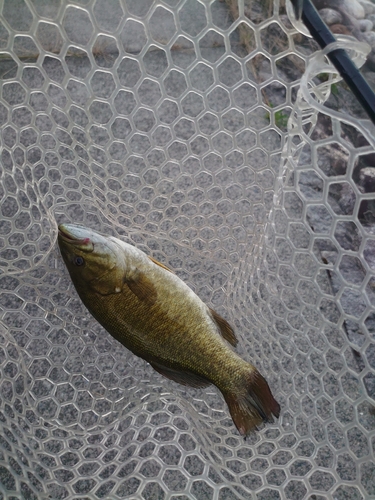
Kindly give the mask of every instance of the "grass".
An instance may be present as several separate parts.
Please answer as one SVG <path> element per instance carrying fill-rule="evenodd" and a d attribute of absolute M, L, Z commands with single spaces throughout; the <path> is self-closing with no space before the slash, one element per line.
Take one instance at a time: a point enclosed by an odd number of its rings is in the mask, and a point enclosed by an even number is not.
<path fill-rule="evenodd" d="M 282 110 L 275 111 L 274 114 L 274 118 L 275 124 L 280 130 L 285 131 L 287 130 L 287 126 L 289 118 L 289 115 L 286 113 L 281 109 Z M 271 117 L 271 112 L 266 112 L 265 116 L 268 121 L 270 121 Z M 274 107 L 272 103 L 268 103 L 268 105 L 272 108 Z"/>

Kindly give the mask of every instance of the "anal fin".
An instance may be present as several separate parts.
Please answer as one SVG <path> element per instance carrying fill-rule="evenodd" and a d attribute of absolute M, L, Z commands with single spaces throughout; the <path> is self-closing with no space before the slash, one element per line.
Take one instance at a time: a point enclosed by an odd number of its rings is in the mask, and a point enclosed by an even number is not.
<path fill-rule="evenodd" d="M 205 387 L 211 384 L 210 382 L 204 378 L 191 372 L 187 371 L 178 371 L 164 366 L 154 362 L 150 362 L 150 364 L 157 372 L 173 381 L 183 385 L 188 386 L 199 388 Z"/>
<path fill-rule="evenodd" d="M 228 322 L 217 313 L 213 309 L 209 308 L 212 317 L 214 321 L 218 327 L 223 338 L 233 346 L 235 347 L 237 345 L 238 341 L 236 337 L 233 329 Z"/>

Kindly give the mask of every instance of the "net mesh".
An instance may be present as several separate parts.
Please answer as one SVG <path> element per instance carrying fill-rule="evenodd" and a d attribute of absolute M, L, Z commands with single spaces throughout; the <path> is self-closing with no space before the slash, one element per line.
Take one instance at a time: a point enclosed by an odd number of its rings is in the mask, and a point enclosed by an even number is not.
<path fill-rule="evenodd" d="M 373 184 L 364 181 L 374 146 L 373 129 L 360 117 L 341 115 L 324 105 L 340 80 L 313 43 L 300 34 L 280 12 L 278 2 L 231 2 L 187 0 L 86 0 L 74 1 L 3 0 L 0 30 L 1 103 L 0 340 L 0 499 L 167 499 L 230 500 L 234 499 L 357 500 L 375 496 L 375 340 L 375 245 Z M 90 316 L 78 298 L 56 248 L 57 222 L 77 222 L 130 242 L 175 270 L 205 302 L 234 324 L 240 341 L 238 351 L 264 374 L 283 410 L 279 420 L 242 439 L 235 429 L 223 399 L 215 388 L 188 389 L 166 380 L 112 339 Z M 349 42 L 352 58 L 362 59 L 365 47 Z"/>

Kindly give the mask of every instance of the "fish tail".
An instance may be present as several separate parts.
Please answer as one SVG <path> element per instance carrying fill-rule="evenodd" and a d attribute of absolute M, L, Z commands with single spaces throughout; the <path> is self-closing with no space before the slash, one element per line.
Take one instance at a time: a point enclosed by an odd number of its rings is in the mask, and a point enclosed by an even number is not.
<path fill-rule="evenodd" d="M 263 422 L 272 421 L 272 415 L 278 417 L 280 413 L 280 406 L 274 398 L 265 379 L 253 366 L 251 371 L 247 371 L 241 382 L 241 386 L 230 392 L 223 392 L 224 397 L 229 408 L 233 421 L 241 435 L 247 436 L 251 430 Z"/>

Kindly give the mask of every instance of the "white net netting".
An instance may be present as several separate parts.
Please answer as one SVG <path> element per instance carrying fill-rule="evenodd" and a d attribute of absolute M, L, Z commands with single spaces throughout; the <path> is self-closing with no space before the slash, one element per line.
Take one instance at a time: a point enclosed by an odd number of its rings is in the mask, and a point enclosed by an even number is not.
<path fill-rule="evenodd" d="M 317 47 L 294 28 L 280 12 L 278 2 L 171 0 L 50 0 L 3 0 L 0 22 L 1 122 L 0 247 L 0 499 L 121 499 L 230 500 L 234 499 L 357 500 L 375 497 L 375 275 L 374 185 L 362 187 L 367 161 L 374 153 L 374 133 L 368 122 L 348 115 L 339 115 L 324 105 L 339 79 Z M 240 341 L 238 351 L 264 374 L 283 410 L 279 420 L 242 439 L 236 430 L 221 396 L 215 388 L 187 389 L 165 379 L 111 338 L 91 317 L 78 298 L 55 244 L 58 222 L 78 222 L 97 230 L 124 238 L 175 270 L 205 301 L 233 324 Z M 364 49 L 350 41 L 351 57 L 360 59 Z"/>

